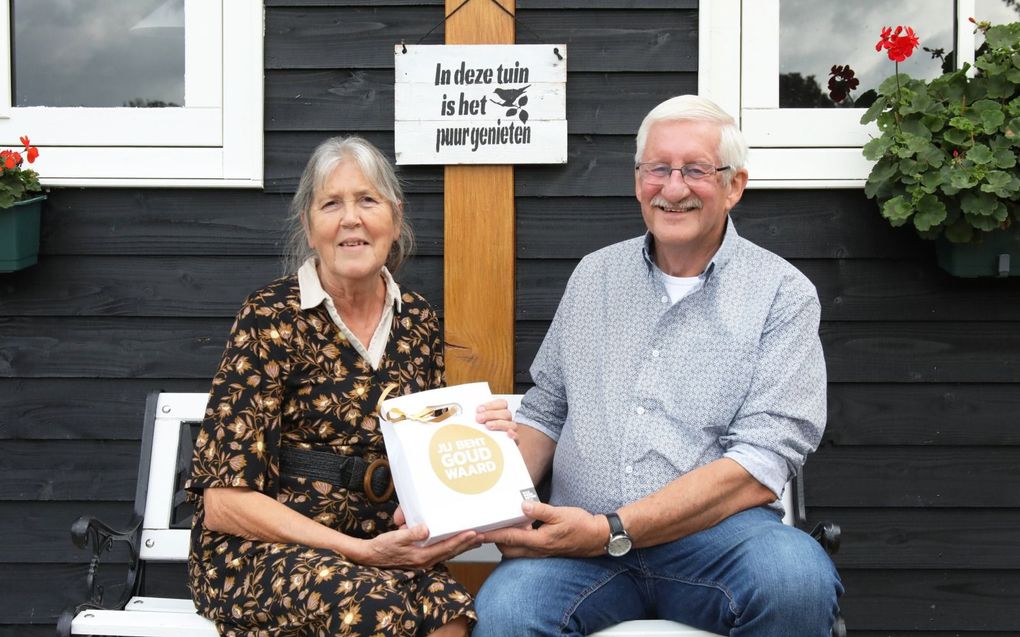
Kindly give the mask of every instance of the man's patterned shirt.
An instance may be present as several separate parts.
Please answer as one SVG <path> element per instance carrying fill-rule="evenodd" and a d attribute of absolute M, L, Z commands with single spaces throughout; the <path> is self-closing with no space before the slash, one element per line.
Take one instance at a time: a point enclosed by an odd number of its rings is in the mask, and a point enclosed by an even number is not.
<path fill-rule="evenodd" d="M 826 418 L 826 369 L 818 333 L 820 306 L 813 284 L 788 262 L 738 236 L 729 220 L 723 243 L 701 277 L 701 287 L 672 305 L 651 254 L 651 235 L 615 244 L 584 257 L 572 275 L 555 317 L 530 371 L 536 385 L 525 396 L 515 420 L 542 431 L 557 442 L 553 467 L 551 504 L 579 506 L 593 513 L 612 511 L 654 492 L 693 469 L 723 457 L 733 459 L 778 496 L 788 480 L 820 442 Z"/>

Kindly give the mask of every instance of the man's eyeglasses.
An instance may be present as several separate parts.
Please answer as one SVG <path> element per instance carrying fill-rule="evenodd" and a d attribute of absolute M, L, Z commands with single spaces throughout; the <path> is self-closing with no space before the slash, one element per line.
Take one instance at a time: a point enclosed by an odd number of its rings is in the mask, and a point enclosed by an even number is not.
<path fill-rule="evenodd" d="M 683 179 L 688 183 L 705 180 L 718 172 L 730 169 L 730 165 L 718 167 L 708 163 L 693 163 L 674 168 L 665 163 L 654 162 L 638 163 L 636 169 L 641 179 L 646 183 L 656 185 L 662 185 L 669 181 L 672 172 L 679 171 Z"/>

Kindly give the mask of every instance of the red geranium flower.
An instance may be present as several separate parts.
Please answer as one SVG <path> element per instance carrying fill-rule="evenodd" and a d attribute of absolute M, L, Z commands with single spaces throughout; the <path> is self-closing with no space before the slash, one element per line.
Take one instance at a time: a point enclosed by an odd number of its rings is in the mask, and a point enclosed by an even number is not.
<path fill-rule="evenodd" d="M 0 149 L 0 209 L 6 209 L 18 203 L 32 198 L 42 191 L 38 173 L 22 164 L 26 158 L 31 163 L 39 156 L 40 152 L 31 142 L 28 136 L 23 136 L 19 138 L 23 148 L 18 150 L 8 149 Z"/>
<path fill-rule="evenodd" d="M 876 51 L 886 50 L 890 60 L 897 62 L 902 62 L 911 56 L 915 48 L 919 45 L 919 41 L 911 27 L 897 26 L 894 31 L 892 27 L 883 27 L 880 40 L 875 47 Z"/>
<path fill-rule="evenodd" d="M 28 136 L 23 136 L 19 138 L 23 145 L 24 145 L 27 156 L 28 163 L 34 163 L 35 159 L 38 157 L 39 153 L 38 149 L 35 147 L 30 145 L 30 141 Z"/>

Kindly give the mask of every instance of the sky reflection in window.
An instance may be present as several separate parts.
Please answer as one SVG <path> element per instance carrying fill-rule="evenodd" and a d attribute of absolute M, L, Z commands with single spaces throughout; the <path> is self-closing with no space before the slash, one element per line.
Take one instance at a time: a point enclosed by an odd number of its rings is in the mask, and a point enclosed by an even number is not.
<path fill-rule="evenodd" d="M 14 69 L 13 100 L 15 106 L 96 107 L 160 107 L 184 105 L 184 0 L 13 0 L 12 7 Z"/>

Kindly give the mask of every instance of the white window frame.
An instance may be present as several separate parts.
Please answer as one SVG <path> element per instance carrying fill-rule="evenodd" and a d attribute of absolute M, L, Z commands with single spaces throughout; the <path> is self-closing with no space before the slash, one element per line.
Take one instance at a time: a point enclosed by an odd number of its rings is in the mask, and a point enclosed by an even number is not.
<path fill-rule="evenodd" d="M 825 109 L 779 108 L 779 0 L 707 0 L 699 3 L 699 94 L 711 98 L 728 112 L 739 117 L 741 128 L 751 148 L 748 164 L 750 188 L 862 188 L 873 164 L 862 156 L 862 146 L 879 131 L 873 124 L 867 127 L 858 123 L 866 109 Z M 959 29 L 956 46 L 960 61 L 973 63 L 975 39 L 971 29 Z M 974 0 L 955 0 L 957 16 L 974 16 Z M 869 42 L 862 42 L 862 48 L 868 48 Z"/>
<path fill-rule="evenodd" d="M 41 152 L 35 166 L 45 186 L 263 187 L 263 9 L 261 0 L 185 0 L 185 108 L 106 108 L 12 107 L 11 95 L 10 2 L 0 0 L 0 148 L 20 148 L 19 136 L 28 135 Z"/>

